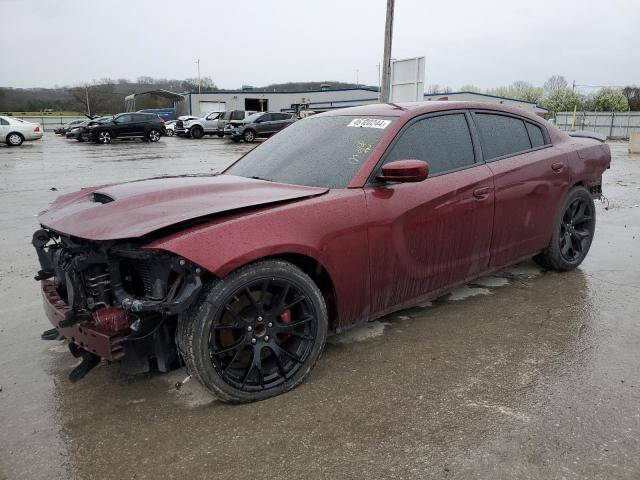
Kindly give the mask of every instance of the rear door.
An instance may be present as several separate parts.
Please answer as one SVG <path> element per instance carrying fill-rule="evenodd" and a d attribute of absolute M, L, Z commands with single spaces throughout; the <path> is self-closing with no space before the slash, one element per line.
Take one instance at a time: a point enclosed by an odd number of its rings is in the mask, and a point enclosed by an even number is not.
<path fill-rule="evenodd" d="M 568 168 L 565 168 L 566 154 L 555 150 L 543 125 L 518 116 L 490 111 L 474 111 L 473 118 L 479 134 L 484 159 L 494 175 L 496 206 L 490 265 L 497 268 L 508 265 L 532 255 L 548 245 L 557 208 L 569 179 Z"/>
<path fill-rule="evenodd" d="M 382 164 L 398 160 L 413 159 L 426 161 L 429 165 L 429 177 L 424 181 L 416 183 L 373 183 L 364 188 L 371 222 L 369 228 L 372 312 L 382 314 L 476 276 L 488 267 L 494 209 L 493 183 L 491 170 L 481 161 L 479 151 L 472 140 L 469 114 L 463 111 L 434 114 L 411 121 L 396 137 L 383 157 Z"/>
<path fill-rule="evenodd" d="M 6 119 L 2 118 L 0 118 L 0 142 L 5 142 L 6 140 L 6 136 L 8 135 L 9 131 L 9 123 Z"/>

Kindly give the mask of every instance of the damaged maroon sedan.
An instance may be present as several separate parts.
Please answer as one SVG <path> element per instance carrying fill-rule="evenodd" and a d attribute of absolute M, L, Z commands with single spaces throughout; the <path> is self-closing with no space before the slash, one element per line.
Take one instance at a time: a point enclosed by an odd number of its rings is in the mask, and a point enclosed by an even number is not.
<path fill-rule="evenodd" d="M 220 175 L 166 177 L 89 188 L 59 197 L 39 218 L 41 226 L 32 239 L 42 267 L 36 278 L 41 282 L 46 314 L 55 327 L 43 336 L 67 339 L 72 353 L 84 359 L 70 376 L 79 379 L 102 358 L 120 363 L 126 372 L 166 371 L 181 364 L 221 400 L 232 402 L 256 401 L 290 390 L 305 379 L 319 358 L 327 335 L 439 296 L 468 281 L 531 257 L 545 267 L 563 272 L 577 267 L 587 255 L 595 230 L 594 198 L 601 196 L 601 177 L 610 162 L 610 148 L 600 139 L 566 134 L 524 110 L 463 101 L 404 104 L 369 105 L 326 113 L 298 121 L 237 161 Z"/>

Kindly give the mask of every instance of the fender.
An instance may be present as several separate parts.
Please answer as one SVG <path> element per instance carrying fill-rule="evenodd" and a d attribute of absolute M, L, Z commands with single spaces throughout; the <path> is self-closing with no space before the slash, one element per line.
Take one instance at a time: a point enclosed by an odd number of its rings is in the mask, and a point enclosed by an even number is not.
<path fill-rule="evenodd" d="M 367 317 L 369 313 L 369 258 L 367 236 L 367 212 L 362 189 L 338 189 L 321 196 L 249 212 L 242 212 L 174 233 L 146 244 L 145 248 L 166 250 L 189 260 L 218 277 L 223 277 L 241 266 L 261 258 L 285 254 L 298 254 L 313 258 L 326 270 L 334 286 L 336 298 L 337 320 L 339 326 L 353 323 Z M 334 202 L 342 214 L 336 215 L 333 207 Z"/>

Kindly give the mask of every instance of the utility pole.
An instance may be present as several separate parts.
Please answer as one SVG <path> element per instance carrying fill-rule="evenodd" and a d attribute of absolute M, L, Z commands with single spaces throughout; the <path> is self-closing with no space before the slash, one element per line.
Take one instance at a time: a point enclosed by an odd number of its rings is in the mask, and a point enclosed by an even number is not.
<path fill-rule="evenodd" d="M 381 103 L 388 103 L 389 101 L 390 90 L 391 60 L 392 38 L 393 25 L 394 7 L 395 0 L 387 0 L 386 19 L 385 28 L 384 52 L 382 70 L 382 76 L 379 97 Z"/>
<path fill-rule="evenodd" d="M 86 100 L 88 115 L 90 118 L 91 116 L 91 111 L 89 97 L 88 87 L 85 86 Z"/>
<path fill-rule="evenodd" d="M 196 62 L 197 63 L 198 77 L 198 92 L 200 95 L 201 91 L 201 84 L 200 65 L 200 59 L 198 58 Z"/>

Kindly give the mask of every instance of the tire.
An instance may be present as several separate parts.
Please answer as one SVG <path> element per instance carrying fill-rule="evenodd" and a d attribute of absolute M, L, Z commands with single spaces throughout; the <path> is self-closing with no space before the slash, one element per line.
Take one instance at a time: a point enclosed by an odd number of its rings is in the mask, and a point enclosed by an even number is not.
<path fill-rule="evenodd" d="M 245 403 L 261 400 L 289 391 L 301 383 L 308 375 L 321 355 L 327 336 L 327 308 L 320 291 L 312 279 L 296 266 L 282 260 L 264 260 L 244 266 L 221 279 L 216 279 L 206 284 L 199 298 L 189 310 L 179 318 L 176 340 L 189 372 L 222 401 L 232 403 Z"/>
<path fill-rule="evenodd" d="M 157 142 L 159 141 L 161 137 L 161 132 L 156 129 L 152 129 L 147 133 L 147 137 L 148 141 L 153 142 Z"/>
<path fill-rule="evenodd" d="M 5 140 L 7 145 L 12 146 L 20 146 L 24 141 L 24 139 L 23 135 L 17 132 L 12 132 L 7 135 Z"/>
<path fill-rule="evenodd" d="M 216 134 L 219 138 L 223 138 L 224 137 L 224 133 L 220 132 L 216 132 Z"/>
<path fill-rule="evenodd" d="M 173 129 L 167 129 L 167 135 L 171 137 L 175 135 L 175 133 Z"/>
<path fill-rule="evenodd" d="M 251 143 L 255 140 L 256 136 L 256 132 L 252 130 L 248 129 L 243 132 L 243 133 L 242 137 L 245 143 Z"/>
<path fill-rule="evenodd" d="M 231 137 L 231 140 L 235 143 L 239 143 L 241 139 L 236 137 Z"/>
<path fill-rule="evenodd" d="M 204 131 L 202 127 L 198 126 L 195 126 L 190 129 L 191 137 L 197 139 L 201 139 L 204 135 Z"/>
<path fill-rule="evenodd" d="M 98 132 L 96 135 L 96 143 L 104 144 L 108 144 L 111 143 L 112 137 L 110 132 L 106 130 L 105 130 Z"/>
<path fill-rule="evenodd" d="M 576 186 L 570 190 L 561 205 L 556 217 L 552 238 L 549 246 L 542 252 L 534 257 L 534 261 L 544 268 L 563 272 L 572 270 L 579 266 L 585 258 L 590 248 L 595 231 L 596 219 L 595 205 L 588 189 L 582 186 Z"/>

